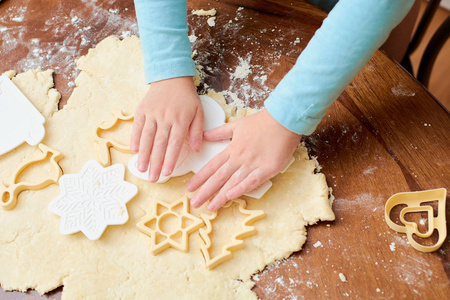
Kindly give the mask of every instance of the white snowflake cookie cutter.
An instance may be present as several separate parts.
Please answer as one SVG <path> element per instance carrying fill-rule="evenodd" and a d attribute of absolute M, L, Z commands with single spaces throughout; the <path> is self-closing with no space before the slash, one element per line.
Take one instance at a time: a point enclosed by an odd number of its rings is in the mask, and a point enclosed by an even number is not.
<path fill-rule="evenodd" d="M 61 191 L 60 195 L 50 202 L 48 209 L 55 214 L 61 216 L 60 233 L 64 235 L 73 234 L 80 231 L 84 233 L 89 240 L 98 240 L 102 235 L 108 225 L 118 225 L 125 224 L 129 219 L 126 203 L 132 199 L 138 192 L 138 188 L 134 185 L 128 182 L 124 181 L 125 167 L 121 164 L 116 164 L 104 169 L 96 160 L 90 160 L 84 166 L 80 173 L 76 174 L 70 174 L 61 176 L 59 183 Z"/>

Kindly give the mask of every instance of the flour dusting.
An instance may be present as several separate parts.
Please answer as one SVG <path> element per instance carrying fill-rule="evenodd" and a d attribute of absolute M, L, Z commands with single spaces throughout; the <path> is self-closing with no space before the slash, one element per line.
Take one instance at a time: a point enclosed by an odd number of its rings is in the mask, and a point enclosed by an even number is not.
<path fill-rule="evenodd" d="M 32 11 L 28 11 L 25 4 L 21 5 L 21 1 L 17 1 L 15 5 L 9 7 L 0 19 L 0 32 L 2 36 L 2 55 L 13 57 L 20 55 L 15 65 L 2 65 L 1 73 L 14 68 L 18 73 L 31 69 L 53 69 L 57 77 L 68 83 L 67 87 L 56 86 L 63 95 L 68 96 L 75 85 L 74 81 L 79 72 L 76 66 L 76 60 L 87 52 L 89 48 L 93 47 L 104 38 L 110 35 L 116 35 L 122 38 L 138 33 L 138 28 L 135 20 L 126 18 L 118 9 L 106 9 L 98 5 L 93 1 L 86 1 L 87 8 L 82 9 L 78 7 L 71 9 L 65 9 L 64 2 L 59 3 L 53 10 L 49 10 L 47 17 L 43 19 L 38 29 L 22 22 L 26 19 L 32 17 Z M 61 11 L 68 11 L 65 15 L 61 16 Z M 18 53 L 17 49 L 26 50 Z M 50 39 L 44 38 L 50 34 Z M 37 38 L 38 34 L 42 38 Z"/>
<path fill-rule="evenodd" d="M 415 92 L 410 90 L 402 84 L 401 83 L 396 86 L 391 88 L 391 92 L 396 96 L 402 96 L 411 97 L 415 96 Z"/>

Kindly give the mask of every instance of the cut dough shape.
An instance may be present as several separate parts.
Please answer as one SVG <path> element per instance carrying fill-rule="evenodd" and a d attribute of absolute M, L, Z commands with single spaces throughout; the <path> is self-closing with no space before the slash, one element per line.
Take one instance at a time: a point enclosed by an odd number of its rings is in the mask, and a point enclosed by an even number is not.
<path fill-rule="evenodd" d="M 149 238 L 136 229 L 136 223 L 144 217 L 150 205 L 149 199 L 164 199 L 168 204 L 186 194 L 186 183 L 193 174 L 175 178 L 163 184 L 153 184 L 139 179 L 125 171 L 125 180 L 138 186 L 139 192 L 128 204 L 129 221 L 122 226 L 110 226 L 98 241 L 92 242 L 80 234 L 64 236 L 57 231 L 61 220 L 47 209 L 49 202 L 61 193 L 57 185 L 51 185 L 43 190 L 23 192 L 14 211 L 0 210 L 0 283 L 4 290 L 20 290 L 35 289 L 42 294 L 64 284 L 63 299 L 101 298 L 106 299 L 258 299 L 253 290 L 252 275 L 278 260 L 285 259 L 292 253 L 300 250 L 306 239 L 306 227 L 319 221 L 335 219 L 324 174 L 315 172 L 317 161 L 310 159 L 306 148 L 302 144 L 294 153 L 295 161 L 288 170 L 272 179 L 273 185 L 261 199 L 245 198 L 248 210 L 263 210 L 268 216 L 253 224 L 259 233 L 245 240 L 245 249 L 233 253 L 233 258 L 210 272 L 206 267 L 200 250 L 201 240 L 199 234 L 190 234 L 189 252 L 167 250 L 154 257 L 149 250 Z M 77 174 L 88 160 L 97 158 L 98 146 L 92 135 L 101 120 L 109 120 L 113 111 L 120 109 L 126 115 L 132 114 L 148 90 L 145 80 L 140 43 L 138 37 L 129 37 L 121 41 L 113 36 L 101 42 L 85 56 L 78 59 L 77 64 L 80 70 L 74 91 L 63 109 L 54 113 L 52 109 L 40 109 L 44 107 L 57 107 L 48 84 L 52 82 L 51 71 L 31 71 L 17 75 L 13 81 L 46 118 L 46 136 L 42 142 L 64 154 L 65 158 L 59 162 L 65 174 Z M 0 178 L 11 178 L 13 172 L 26 156 L 31 155 L 36 149 L 24 144 L 0 157 Z M 119 142 L 129 139 L 129 131 L 119 128 L 112 132 Z M 113 162 L 127 164 L 129 155 L 113 152 Z M 228 119 L 236 117 L 236 108 L 225 105 Z M 208 212 L 206 207 L 189 210 L 196 217 Z M 215 223 L 217 232 L 228 232 L 228 227 Z M 306 260 L 309 254 L 301 253 Z"/>
<path fill-rule="evenodd" d="M 200 151 L 196 152 L 191 149 L 186 141 L 181 150 L 179 158 L 172 174 L 168 176 L 161 175 L 157 182 L 158 183 L 162 183 L 166 182 L 171 178 L 181 176 L 192 172 L 196 173 L 212 159 L 229 145 L 230 141 L 219 141 L 217 142 L 203 141 Z M 223 109 L 215 100 L 210 97 L 205 95 L 200 96 L 204 113 L 204 130 L 210 130 L 225 124 L 225 113 Z M 137 177 L 148 181 L 150 167 L 146 172 L 141 172 L 137 169 L 138 155 L 134 155 L 128 162 L 128 168 L 131 173 Z M 254 198 L 259 199 L 269 190 L 273 183 L 269 180 L 254 190 L 245 194 L 247 196 Z M 290 161 L 283 171 L 283 172 L 293 163 L 294 159 L 292 157 Z"/>
<path fill-rule="evenodd" d="M 245 239 L 254 235 L 258 232 L 255 227 L 251 225 L 257 221 L 267 217 L 263 210 L 247 210 L 245 201 L 241 199 L 238 199 L 227 202 L 222 208 L 226 208 L 237 204 L 241 213 L 248 216 L 242 221 L 241 226 L 242 230 L 232 236 L 232 241 L 229 243 L 223 246 L 222 253 L 212 258 L 210 254 L 210 249 L 212 246 L 211 240 L 209 235 L 215 230 L 212 225 L 212 221 L 217 217 L 221 210 L 210 214 L 202 214 L 201 216 L 206 225 L 206 229 L 200 227 L 199 234 L 203 242 L 201 249 L 205 262 L 206 267 L 211 270 L 226 261 L 231 259 L 235 251 L 245 248 L 244 239 Z"/>
<path fill-rule="evenodd" d="M 39 144 L 43 139 L 45 135 L 45 129 L 44 127 L 45 119 L 15 85 L 6 75 L 0 75 L 0 155 L 7 153 L 25 142 L 32 146 Z"/>
<path fill-rule="evenodd" d="M 182 252 L 187 252 L 189 248 L 189 235 L 199 229 L 203 224 L 202 220 L 189 213 L 188 197 L 184 196 L 177 201 L 170 204 L 158 199 L 153 200 L 152 211 L 140 221 L 137 224 L 138 229 L 143 233 L 151 237 L 151 254 L 156 255 L 170 247 Z M 177 238 L 182 241 L 176 241 Z M 175 220 L 170 222 L 169 219 Z"/>
<path fill-rule="evenodd" d="M 118 225 L 125 224 L 128 220 L 128 215 L 126 204 L 129 201 L 137 194 L 138 190 L 136 186 L 123 180 L 125 169 L 122 164 L 116 164 L 104 169 L 97 161 L 89 160 L 78 174 L 63 175 L 59 180 L 61 191 L 60 195 L 50 203 L 48 209 L 55 214 L 61 216 L 60 232 L 64 235 L 68 235 L 81 231 L 91 240 L 98 240 L 102 235 L 108 225 Z"/>
<path fill-rule="evenodd" d="M 57 184 L 58 180 L 62 174 L 62 171 L 58 163 L 63 157 L 60 153 L 40 143 L 38 147 L 41 153 L 38 157 L 31 160 L 26 160 L 17 170 L 13 176 L 13 179 L 10 184 L 6 184 L 4 189 L 0 187 L 1 197 L 0 206 L 7 210 L 13 209 L 17 203 L 19 194 L 26 190 L 40 190 L 52 184 Z M 36 182 L 35 183 L 24 181 L 26 182 L 18 182 L 18 178 L 24 174 L 28 169 L 32 169 L 32 166 L 47 160 L 49 160 L 53 168 L 51 176 L 47 177 L 45 176 Z"/>

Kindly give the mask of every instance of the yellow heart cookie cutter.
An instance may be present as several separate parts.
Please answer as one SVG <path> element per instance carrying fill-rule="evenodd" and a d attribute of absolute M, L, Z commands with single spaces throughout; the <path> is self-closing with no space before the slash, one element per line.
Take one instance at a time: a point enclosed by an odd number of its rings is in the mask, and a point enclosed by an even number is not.
<path fill-rule="evenodd" d="M 134 115 L 133 114 L 125 116 L 121 110 L 114 111 L 114 118 L 112 122 L 102 126 L 100 126 L 95 129 L 94 136 L 95 141 L 98 143 L 98 150 L 100 162 L 103 167 L 107 167 L 111 165 L 111 157 L 110 148 L 112 147 L 119 151 L 123 153 L 132 154 L 132 152 L 129 145 L 125 145 L 114 140 L 100 137 L 100 131 L 109 131 L 117 125 L 119 121 L 130 121 L 134 119 Z"/>
<path fill-rule="evenodd" d="M 385 206 L 385 218 L 386 222 L 391 229 L 401 233 L 406 233 L 408 239 L 411 245 L 416 249 L 422 252 L 431 252 L 440 248 L 446 238 L 447 232 L 445 215 L 446 195 L 448 191 L 444 188 L 414 192 L 409 192 L 397 193 L 388 199 Z M 416 223 L 405 220 L 405 214 L 416 212 L 427 212 L 428 222 L 428 230 L 424 233 L 420 232 Z M 427 238 L 431 236 L 436 228 L 439 234 L 439 238 L 436 244 L 432 246 L 425 246 L 420 244 L 413 239 L 413 233 L 422 238 Z M 390 218 L 390 211 L 396 206 L 402 204 L 408 207 L 403 208 L 400 213 L 399 219 L 404 226 L 399 225 L 393 222 Z M 438 201 L 438 214 L 435 218 L 433 212 L 433 207 L 429 206 L 421 206 L 421 203 L 432 201 Z"/>
<path fill-rule="evenodd" d="M 17 203 L 19 194 L 25 190 L 35 190 L 42 189 L 52 184 L 57 184 L 58 181 L 62 174 L 62 170 L 58 163 L 63 158 L 62 154 L 43 144 L 39 144 L 38 146 L 42 153 L 36 158 L 32 160 L 26 161 L 16 171 L 11 184 L 5 184 L 5 188 L 2 192 L 0 186 L 1 199 L 0 206 L 7 210 L 13 209 Z M 48 157 L 54 169 L 54 174 L 51 176 L 37 183 L 23 182 L 18 183 L 17 181 L 20 175 L 24 173 L 26 169 L 35 164 L 46 160 Z"/>

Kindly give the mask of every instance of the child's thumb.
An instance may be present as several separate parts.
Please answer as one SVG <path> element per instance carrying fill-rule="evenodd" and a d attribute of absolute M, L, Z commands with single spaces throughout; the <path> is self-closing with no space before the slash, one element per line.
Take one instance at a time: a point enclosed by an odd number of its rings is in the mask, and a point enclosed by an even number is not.
<path fill-rule="evenodd" d="M 210 141 L 218 141 L 231 139 L 237 122 L 231 122 L 210 130 L 204 131 L 203 136 L 205 140 Z"/>

